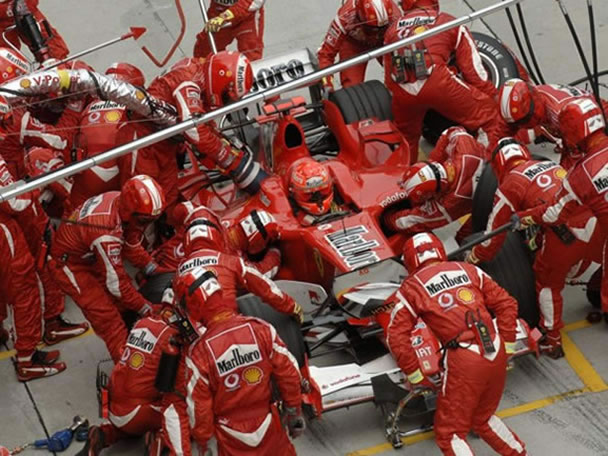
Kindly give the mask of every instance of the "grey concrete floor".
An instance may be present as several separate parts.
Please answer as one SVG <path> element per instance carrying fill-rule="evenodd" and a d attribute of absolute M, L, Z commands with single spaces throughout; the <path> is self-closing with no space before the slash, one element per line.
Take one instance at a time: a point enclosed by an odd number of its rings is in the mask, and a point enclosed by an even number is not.
<path fill-rule="evenodd" d="M 510 372 L 501 407 L 507 422 L 524 439 L 532 455 L 608 455 L 608 394 L 603 380 L 608 381 L 608 358 L 605 351 L 606 327 L 600 325 L 577 329 L 569 334 L 573 343 L 568 360 L 521 359 Z M 95 390 L 95 370 L 98 362 L 108 355 L 99 339 L 92 335 L 58 345 L 69 369 L 60 375 L 23 385 L 16 381 L 9 353 L 0 349 L 0 443 L 10 448 L 45 436 L 45 428 L 51 433 L 70 424 L 73 416 L 79 414 L 86 416 L 94 423 L 98 423 Z M 310 424 L 309 429 L 296 443 L 298 453 L 304 455 L 370 455 L 393 451 L 384 440 L 380 413 L 370 404 L 331 413 Z M 155 0 L 141 2 L 76 0 L 51 1 L 42 0 L 39 5 L 75 52 L 126 33 L 127 25 L 142 25 L 134 22 L 133 5 L 158 4 Z M 301 47 L 317 48 L 340 2 L 336 0 L 310 0 L 301 2 L 269 0 L 266 13 L 265 55 L 269 56 Z M 526 0 L 523 6 L 534 45 L 546 79 L 550 82 L 569 82 L 583 75 L 583 70 L 556 2 L 551 0 Z M 126 41 L 84 59 L 102 72 L 113 61 L 128 61 L 142 67 L 149 81 L 162 70 L 152 65 L 133 41 Z M 189 54 L 200 25 L 200 14 L 196 0 L 182 0 L 187 22 L 186 36 L 172 62 Z M 581 287 L 568 287 L 565 293 L 566 300 L 565 319 L 567 323 L 580 322 L 589 309 Z M 595 0 L 600 48 L 600 70 L 608 65 L 608 53 L 603 45 L 608 37 L 608 3 Z M 585 47 L 590 48 L 585 1 L 566 0 Z M 436 455 L 440 453 L 428 435 L 409 440 L 402 453 L 421 455 Z M 492 0 L 442 0 L 442 8 L 457 15 L 491 4 Z M 503 12 L 486 20 L 493 31 L 515 49 L 515 43 Z M 122 443 L 106 453 L 119 455 L 142 454 L 141 441 Z M 177 30 L 166 20 L 167 32 L 158 25 L 150 30 L 159 48 Z M 493 454 L 482 441 L 470 439 L 475 450 L 480 455 Z M 67 315 L 75 321 L 82 318 L 78 310 L 69 302 Z M 369 72 L 369 78 L 381 78 L 380 66 L 372 62 Z M 72 456 L 82 444 L 74 443 L 64 454 Z M 475 30 L 489 31 L 479 20 L 471 27 Z M 33 449 L 23 454 L 34 454 Z"/>

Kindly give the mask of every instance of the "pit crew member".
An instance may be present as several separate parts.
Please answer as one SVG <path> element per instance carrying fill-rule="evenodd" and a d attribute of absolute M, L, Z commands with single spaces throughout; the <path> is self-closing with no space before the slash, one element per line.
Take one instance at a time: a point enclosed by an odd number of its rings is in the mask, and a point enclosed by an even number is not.
<path fill-rule="evenodd" d="M 428 109 L 433 109 L 470 131 L 478 131 L 478 140 L 487 146 L 500 140 L 502 122 L 497 103 L 493 100 L 497 93 L 485 70 L 470 31 L 463 25 L 384 56 L 385 83 L 393 96 L 392 107 L 395 123 L 407 140 L 411 151 L 417 151 L 424 117 Z M 413 36 L 455 19 L 451 15 L 431 9 L 415 9 L 393 22 L 385 36 L 385 44 L 393 43 L 402 39 Z M 456 63 L 463 77 L 458 78 L 448 66 L 448 61 L 453 54 L 456 59 Z M 413 163 L 418 155 L 411 153 Z"/>
<path fill-rule="evenodd" d="M 39 0 L 14 0 L 0 2 L 0 39 L 3 46 L 10 47 L 9 43 L 20 50 L 22 41 L 27 46 L 41 63 L 48 59 L 65 59 L 69 54 L 69 50 L 65 42 L 57 31 L 38 8 Z M 32 33 L 39 35 L 43 42 L 36 43 Z M 30 29 L 28 20 L 31 16 L 34 30 Z M 15 2 L 19 3 L 19 8 L 15 17 Z"/>
<path fill-rule="evenodd" d="M 388 299 L 394 306 L 387 332 L 387 343 L 399 366 L 406 375 L 413 388 L 437 387 L 421 373 L 418 360 L 411 341 L 411 334 L 418 322 L 423 321 L 438 338 L 444 351 L 442 383 L 439 387 L 434 423 L 436 442 L 444 455 L 474 454 L 466 440 L 467 434 L 472 430 L 499 454 L 505 456 L 526 455 L 525 445 L 495 414 L 505 385 L 508 352 L 513 348 L 516 334 L 517 302 L 480 269 L 469 264 L 448 261 L 441 241 L 432 233 L 419 233 L 405 242 L 404 249 L 404 262 L 409 275 L 398 291 Z M 495 328 L 490 311 L 496 316 L 498 332 Z"/>
<path fill-rule="evenodd" d="M 384 35 L 390 23 L 398 17 L 399 10 L 392 0 L 348 0 L 342 4 L 330 26 L 323 42 L 317 53 L 320 68 L 325 68 L 334 64 L 336 56 L 342 61 L 359 55 L 370 50 L 380 47 L 384 41 Z M 342 71 L 339 77 L 343 88 L 364 82 L 367 63 L 363 63 Z M 324 79 L 323 83 L 328 89 L 333 90 L 333 76 Z"/>
<path fill-rule="evenodd" d="M 533 224 L 557 226 L 569 222 L 582 206 L 586 206 L 598 220 L 600 229 L 604 235 L 608 232 L 608 200 L 605 196 L 608 189 L 608 176 L 605 172 L 608 168 L 608 137 L 605 132 L 606 127 L 600 108 L 593 100 L 581 99 L 570 102 L 562 108 L 558 117 L 559 127 L 565 146 L 581 154 L 581 158 L 564 179 L 561 189 L 548 201 L 536 207 L 517 213 L 521 229 Z M 606 246 L 604 242 L 603 255 L 603 271 L 601 297 L 602 309 L 605 318 L 608 317 L 608 277 L 606 277 Z"/>
<path fill-rule="evenodd" d="M 212 219 L 200 217 L 191 220 L 187 228 L 184 242 L 185 260 L 179 265 L 177 273 L 178 277 L 188 273 L 197 267 L 209 267 L 217 277 L 223 291 L 227 305 L 236 305 L 237 288 L 244 289 L 253 293 L 280 312 L 292 314 L 299 322 L 303 322 L 303 310 L 291 297 L 280 290 L 275 283 L 266 277 L 253 266 L 245 261 L 240 256 L 228 252 L 225 244 L 221 226 Z M 236 312 L 236 307 L 232 310 Z"/>
<path fill-rule="evenodd" d="M 211 300 L 219 287 L 204 286 L 210 271 L 200 267 L 192 270 L 179 278 L 176 290 L 185 289 L 185 297 L 191 317 L 204 325 L 208 330 L 191 348 L 186 361 L 188 382 L 187 396 L 188 412 L 193 437 L 204 452 L 211 436 L 215 435 L 220 454 L 275 454 L 296 455 L 295 450 L 286 434 L 272 396 L 272 379 L 280 392 L 290 435 L 295 438 L 302 434 L 305 428 L 305 422 L 301 410 L 301 380 L 297 363 L 276 332 L 274 327 L 260 319 L 238 315 L 236 311 L 236 303 L 230 298 Z M 227 306 L 226 299 L 231 299 L 231 303 Z"/>
<path fill-rule="evenodd" d="M 113 367 L 108 386 L 109 402 L 109 422 L 90 427 L 87 443 L 77 455 L 82 456 L 97 456 L 102 450 L 125 438 L 144 435 L 149 432 L 151 437 L 147 443 L 149 454 L 161 454 L 154 452 L 150 452 L 151 448 L 169 446 L 174 451 L 170 454 L 191 455 L 190 438 L 188 426 L 181 426 L 181 422 L 187 422 L 185 399 L 186 392 L 184 360 L 188 346 L 198 335 L 190 325 L 181 309 L 172 309 L 173 302 L 165 302 L 160 310 L 138 320 L 129 334 L 123 349 L 121 361 Z M 184 323 L 188 328 L 191 338 L 185 337 L 186 331 L 182 330 Z M 158 385 L 158 378 L 167 379 L 168 384 Z M 171 358 L 175 362 L 170 364 L 162 361 L 163 356 L 167 359 Z"/>
<path fill-rule="evenodd" d="M 433 230 L 446 225 L 466 215 L 471 213 L 473 193 L 483 168 L 485 153 L 485 148 L 461 127 L 452 127 L 444 132 L 430 156 L 431 160 L 414 164 L 405 173 L 402 186 L 407 199 L 412 203 L 413 208 L 394 211 L 388 210 L 384 217 L 385 224 L 390 230 L 412 234 Z M 459 242 L 472 233 L 472 223 L 470 217 L 458 232 L 456 238 Z"/>
<path fill-rule="evenodd" d="M 0 284 L 4 291 L 0 308 L 1 320 L 6 318 L 6 303 L 12 306 L 15 333 L 16 365 L 17 377 L 20 382 L 57 374 L 66 369 L 65 363 L 59 362 L 60 352 L 56 350 L 42 351 L 36 348 L 42 337 L 42 308 L 44 296 L 36 270 L 36 263 L 17 218 L 22 212 L 30 210 L 35 194 L 29 193 L 0 204 L 0 251 L 5 256 L 0 265 Z M 14 182 L 6 164 L 0 155 L 0 186 L 7 186 Z"/>
<path fill-rule="evenodd" d="M 89 103 L 83 111 L 79 124 L 78 133 L 75 142 L 75 156 L 71 157 L 73 161 L 91 157 L 120 145 L 118 134 L 120 126 L 128 120 L 125 107 L 114 102 L 96 99 Z M 118 163 L 120 159 L 106 162 L 83 171 L 74 176 L 74 180 L 71 192 L 71 202 L 73 207 L 77 207 L 93 196 L 110 191 L 120 190 L 120 169 Z M 113 64 L 106 70 L 105 74 L 142 88 L 145 84 L 144 74 L 136 67 L 128 63 L 118 62 Z M 133 174 L 129 174 L 124 180 Z"/>
<path fill-rule="evenodd" d="M 533 129 L 537 136 L 558 144 L 556 151 L 561 153 L 560 163 L 566 170 L 570 170 L 581 156 L 573 151 L 563 147 L 561 140 L 562 135 L 558 123 L 558 117 L 561 110 L 569 102 L 579 99 L 589 99 L 594 100 L 593 95 L 588 92 L 577 87 L 558 84 L 551 84 L 535 86 L 520 79 L 512 79 L 505 82 L 499 92 L 499 99 L 501 116 L 511 128 L 508 136 L 513 136 L 523 129 Z M 605 109 L 608 109 L 608 102 L 604 102 Z"/>
<path fill-rule="evenodd" d="M 207 59 L 185 59 L 173 66 L 169 72 L 155 79 L 147 89 L 150 94 L 177 107 L 180 120 L 184 120 L 222 106 L 227 102 L 238 100 L 249 91 L 253 83 L 253 77 L 250 63 L 242 53 L 224 51 L 211 56 Z M 258 163 L 242 150 L 236 148 L 221 136 L 214 123 L 204 123 L 185 132 L 184 137 L 197 149 L 199 158 L 210 168 L 219 167 L 222 172 L 230 176 L 241 189 L 254 193 L 258 187 L 258 180 L 264 176 Z M 149 175 L 157 180 L 166 194 L 169 222 L 173 206 L 177 203 L 178 192 L 177 181 L 178 177 L 177 156 L 182 150 L 179 138 L 173 138 L 139 150 L 133 162 L 129 166 L 133 173 Z M 126 135 L 125 142 L 151 133 L 154 127 L 144 122 L 126 123 L 121 129 L 121 135 Z"/>
<path fill-rule="evenodd" d="M 263 40 L 264 26 L 264 6 L 265 0 L 212 0 L 207 12 L 209 19 L 203 31 L 197 34 L 193 53 L 194 57 L 206 58 L 212 52 L 208 39 L 208 31 L 213 32 L 216 45 L 218 51 L 225 50 L 227 46 L 236 39 L 238 51 L 246 55 L 252 61 L 262 59 L 264 44 Z"/>
<path fill-rule="evenodd" d="M 535 273 L 537 298 L 541 316 L 540 327 L 545 336 L 540 343 L 540 351 L 555 359 L 564 356 L 561 340 L 563 301 L 561 293 L 570 270 L 583 258 L 591 255 L 591 250 L 598 243 L 591 239 L 600 236 L 596 231 L 597 219 L 587 210 L 580 208 L 565 224 L 553 229 L 549 227 L 536 234 L 534 239 L 535 249 L 541 248 L 536 254 L 533 267 Z M 500 141 L 492 162 L 492 166 L 499 183 L 494 199 L 494 206 L 488 220 L 486 231 L 492 231 L 509 222 L 513 213 L 537 206 L 541 202 L 551 200 L 561 187 L 563 178 L 568 174 L 565 169 L 553 162 L 532 160 L 530 153 L 525 146 L 519 144 L 512 138 L 506 138 Z M 490 260 L 498 253 L 506 237 L 505 232 L 474 247 L 467 257 L 467 261 L 473 264 Z"/>
<path fill-rule="evenodd" d="M 121 350 L 127 338 L 127 330 L 119 312 L 128 309 L 144 315 L 152 309 L 150 303 L 134 289 L 130 279 L 123 268 L 122 257 L 124 231 L 149 223 L 161 214 L 165 206 L 163 191 L 155 181 L 147 176 L 136 176 L 127 181 L 120 192 L 108 192 L 89 199 L 72 213 L 69 219 L 58 228 L 51 250 L 50 268 L 57 283 L 63 292 L 69 295 L 80 308 L 98 336 L 103 339 L 115 364 L 121 359 Z"/>

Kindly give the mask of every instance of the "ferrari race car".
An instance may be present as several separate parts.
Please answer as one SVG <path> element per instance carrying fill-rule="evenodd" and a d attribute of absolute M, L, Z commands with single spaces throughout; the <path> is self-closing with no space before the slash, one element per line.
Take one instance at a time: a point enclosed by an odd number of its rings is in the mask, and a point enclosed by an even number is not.
<path fill-rule="evenodd" d="M 390 95 L 381 82 L 369 81 L 360 85 L 336 91 L 324 98 L 318 86 L 309 87 L 312 101 L 308 104 L 302 96 L 276 100 L 250 109 L 259 111 L 256 117 L 242 111 L 220 123 L 226 132 L 232 131 L 232 140 L 248 148 L 267 174 L 255 196 L 241 194 L 233 184 L 201 167 L 193 155 L 185 161 L 180 187 L 183 197 L 215 209 L 227 224 L 235 223 L 255 209 L 269 211 L 280 227 L 279 245 L 283 262 L 276 279 L 278 285 L 304 307 L 307 318 L 302 328 L 287 316 L 278 313 L 252 295 L 240 296 L 239 306 L 242 313 L 260 317 L 274 324 L 299 363 L 310 386 L 306 401 L 311 416 L 356 404 L 372 401 L 381 406 L 387 421 L 387 437 L 397 447 L 402 435 L 398 425 L 402 412 L 433 412 L 435 395 L 427 392 L 418 400 L 382 341 L 391 311 L 383 303 L 399 286 L 407 272 L 396 259 L 405 240 L 402 235 L 388 231 L 382 224 L 382 214 L 389 207 L 408 207 L 409 203 L 400 185 L 401 179 L 408 166 L 410 150 L 391 120 Z M 510 233 L 500 254 L 482 267 L 517 298 L 520 306 L 516 356 L 535 353 L 539 332 L 531 330 L 538 322 L 533 273 L 529 254 L 518 233 Z M 289 197 L 286 174 L 290 164 L 304 156 L 312 156 L 328 165 L 334 180 L 336 208 L 310 225 L 303 225 L 296 216 L 297 209 Z M 299 51 L 289 55 L 256 63 L 256 90 L 313 72 L 315 67 L 309 51 Z M 439 343 L 421 320 L 412 341 L 420 360 L 421 369 L 429 376 L 441 376 Z M 307 363 L 312 358 L 326 355 L 343 350 L 352 355 L 353 363 L 327 367 L 315 367 Z M 159 300 L 173 275 L 154 276 L 140 291 L 151 301 Z M 486 60 L 496 63 L 496 53 L 488 53 Z M 501 58 L 512 58 L 508 50 L 502 48 Z M 496 71 L 493 76 L 511 77 L 504 72 Z M 476 197 L 493 198 L 493 193 Z"/>

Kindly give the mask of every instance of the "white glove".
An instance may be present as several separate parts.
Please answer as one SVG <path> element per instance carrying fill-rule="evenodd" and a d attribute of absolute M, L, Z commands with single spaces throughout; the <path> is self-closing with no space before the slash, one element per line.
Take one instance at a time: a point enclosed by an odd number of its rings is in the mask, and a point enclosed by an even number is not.
<path fill-rule="evenodd" d="M 174 292 L 172 288 L 168 288 L 164 290 L 161 300 L 161 303 L 169 305 L 172 305 L 175 297 Z"/>

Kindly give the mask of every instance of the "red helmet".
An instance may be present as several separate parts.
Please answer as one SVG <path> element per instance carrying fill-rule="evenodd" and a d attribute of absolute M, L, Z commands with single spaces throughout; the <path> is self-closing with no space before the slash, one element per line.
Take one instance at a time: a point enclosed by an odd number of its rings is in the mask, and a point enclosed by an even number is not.
<path fill-rule="evenodd" d="M 154 179 L 146 175 L 137 175 L 126 181 L 122 188 L 121 192 L 119 213 L 123 222 L 130 222 L 133 218 L 136 223 L 146 224 L 157 218 L 161 214 L 165 207 L 165 198 L 163 190 Z"/>
<path fill-rule="evenodd" d="M 528 83 L 520 79 L 510 79 L 503 84 L 499 91 L 499 100 L 501 115 L 506 122 L 512 124 L 519 124 L 534 127 L 544 115 L 544 103 L 536 103 L 536 91 L 534 87 Z"/>
<path fill-rule="evenodd" d="M 111 65 L 107 70 L 106 68 L 105 74 L 113 77 L 121 81 L 125 82 L 130 83 L 136 86 L 143 87 L 145 84 L 145 78 L 143 72 L 135 66 L 131 64 L 122 62 L 116 62 Z"/>
<path fill-rule="evenodd" d="M 439 9 L 439 0 L 401 0 L 401 6 L 404 12 L 416 8 L 430 8 Z"/>
<path fill-rule="evenodd" d="M 359 0 L 357 7 L 357 11 L 358 17 L 362 24 L 373 27 L 384 27 L 388 25 L 393 15 L 393 0 Z"/>
<path fill-rule="evenodd" d="M 413 205 L 418 205 L 429 199 L 434 195 L 438 194 L 446 190 L 449 183 L 447 170 L 443 165 L 437 162 L 426 161 L 416 163 L 409 168 L 404 174 L 403 180 L 401 185 L 405 192 L 407 198 Z"/>
<path fill-rule="evenodd" d="M 505 177 L 506 173 L 519 163 L 531 160 L 531 155 L 527 147 L 521 144 L 513 138 L 504 138 L 499 141 L 492 155 L 492 167 L 499 182 Z"/>
<path fill-rule="evenodd" d="M 175 294 L 175 301 L 193 320 L 206 323 L 212 318 L 214 314 L 226 309 L 223 305 L 222 290 L 215 274 L 211 271 L 202 267 L 197 267 L 181 275 L 176 276 L 172 287 Z"/>
<path fill-rule="evenodd" d="M 316 161 L 309 157 L 305 157 L 294 162 L 291 166 L 288 172 L 289 179 L 288 186 L 290 195 L 301 208 L 308 213 L 314 215 L 322 215 L 328 212 L 331 206 L 333 199 L 333 181 L 328 167 L 324 164 Z"/>
<path fill-rule="evenodd" d="M 215 223 L 211 220 L 203 217 L 199 217 L 190 221 L 186 228 L 186 232 L 183 243 L 185 256 L 190 256 L 193 252 L 206 248 L 219 251 L 223 250 L 224 244 L 224 238 L 222 226 Z"/>
<path fill-rule="evenodd" d="M 202 205 L 197 205 L 189 201 L 185 201 L 176 205 L 173 211 L 172 217 L 176 224 L 186 227 L 194 220 L 200 218 L 205 218 L 211 221 L 220 227 L 222 226 L 222 222 L 219 216 L 214 211 L 207 207 Z"/>
<path fill-rule="evenodd" d="M 254 81 L 252 67 L 247 57 L 240 52 L 222 51 L 214 55 L 210 55 L 203 65 L 203 73 L 207 79 L 205 86 L 205 94 L 208 105 L 212 108 L 222 107 L 226 102 L 239 100 L 251 90 Z"/>
<path fill-rule="evenodd" d="M 47 148 L 37 147 L 33 147 L 26 152 L 25 157 L 25 165 L 27 172 L 30 177 L 37 177 L 50 171 L 58 169 L 64 165 L 63 159 L 61 157 L 55 150 Z"/>
<path fill-rule="evenodd" d="M 24 55 L 17 51 L 7 48 L 0 48 L 0 84 L 4 83 L 18 77 L 25 75 L 31 71 L 30 64 Z"/>
<path fill-rule="evenodd" d="M 408 239 L 405 243 L 403 249 L 403 255 L 404 263 L 409 274 L 412 274 L 428 262 L 445 261 L 448 259 L 443 245 L 437 236 L 432 233 L 419 233 Z"/>
<path fill-rule="evenodd" d="M 559 114 L 559 128 L 564 142 L 567 147 L 576 148 L 581 142 L 599 131 L 605 131 L 606 126 L 602 111 L 599 105 L 593 100 L 589 98 L 585 98 L 572 101 L 565 105 L 561 110 Z"/>

